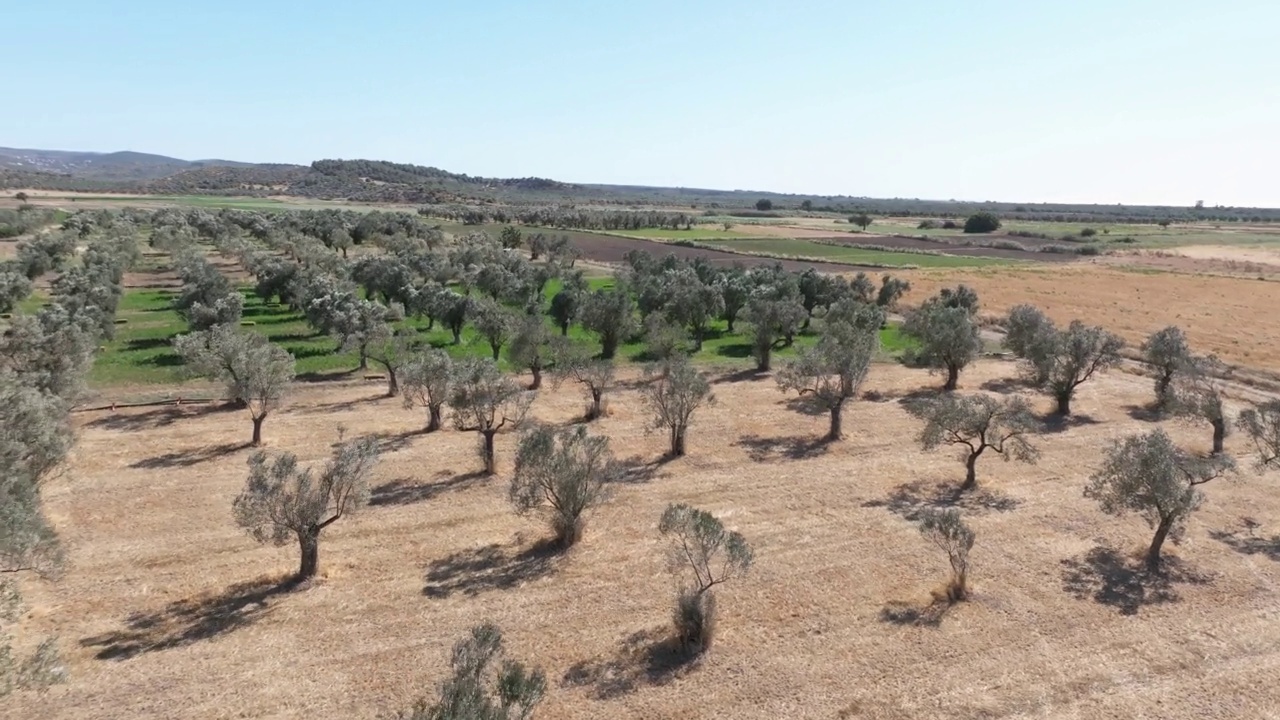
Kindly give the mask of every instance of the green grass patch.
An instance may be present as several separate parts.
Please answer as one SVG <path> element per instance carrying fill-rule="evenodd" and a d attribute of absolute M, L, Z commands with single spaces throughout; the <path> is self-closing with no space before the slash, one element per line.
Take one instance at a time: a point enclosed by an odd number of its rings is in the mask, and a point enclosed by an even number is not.
<path fill-rule="evenodd" d="M 760 236 L 737 232 L 724 230 L 722 225 L 696 225 L 691 229 L 644 228 L 632 230 L 608 231 L 612 234 L 647 239 L 673 240 L 678 239 L 703 240 L 720 239 L 748 239 Z"/>

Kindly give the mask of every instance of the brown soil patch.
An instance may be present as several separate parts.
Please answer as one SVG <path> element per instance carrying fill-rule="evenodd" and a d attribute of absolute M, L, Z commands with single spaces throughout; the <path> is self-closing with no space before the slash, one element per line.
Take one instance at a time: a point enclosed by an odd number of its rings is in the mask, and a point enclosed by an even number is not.
<path fill-rule="evenodd" d="M 585 259 L 596 262 L 621 263 L 626 253 L 632 250 L 647 252 L 659 258 L 671 255 L 688 260 L 701 258 L 717 266 L 731 266 L 737 264 L 749 267 L 779 263 L 788 271 L 801 271 L 810 268 L 829 273 L 849 273 L 876 269 L 852 265 L 794 260 L 783 260 L 686 246 L 650 240 L 584 233 L 568 234 L 574 246 L 582 252 Z"/>
<path fill-rule="evenodd" d="M 1228 362 L 1274 372 L 1280 368 L 1280 283 L 1241 278 L 1179 273 L 1123 271 L 1092 260 L 1049 268 L 992 267 L 970 270 L 916 271 L 906 275 L 914 285 L 906 302 L 916 304 L 943 287 L 963 282 L 977 289 L 985 315 L 1004 315 L 1012 305 L 1026 303 L 1039 307 L 1057 322 L 1065 323 L 1077 318 L 1106 327 L 1136 345 L 1153 332 L 1168 325 L 1182 326 L 1197 352 L 1215 352 Z"/>
<path fill-rule="evenodd" d="M 941 613 L 927 607 L 929 593 L 945 576 L 946 560 L 921 538 L 908 518 L 926 504 L 946 503 L 963 469 L 952 452 L 922 453 L 907 441 L 919 430 L 897 399 L 939 380 L 919 371 L 881 364 L 867 382 L 884 399 L 850 403 L 844 442 L 815 446 L 826 420 L 793 413 L 770 379 L 718 383 L 719 403 L 696 416 L 688 458 L 658 465 L 664 437 L 647 433 L 634 389 L 612 398 L 613 415 L 593 426 L 634 469 L 611 503 L 591 516 L 583 543 L 563 558 L 535 551 L 544 525 L 512 513 L 504 497 L 515 437 L 499 438 L 502 477 L 477 478 L 473 437 L 456 431 L 416 435 L 424 417 L 378 395 L 377 384 L 305 388 L 264 427 L 268 443 L 319 463 L 339 426 L 383 435 L 388 450 L 373 479 L 374 505 L 328 529 L 321 550 L 323 578 L 311 589 L 280 593 L 276 583 L 296 564 L 296 549 L 258 546 L 231 523 L 230 504 L 244 482 L 248 419 L 239 411 L 201 412 L 170 419 L 147 410 L 85 415 L 72 468 L 46 488 L 48 511 L 69 545 L 70 571 L 58 584 L 25 583 L 30 629 L 60 634 L 71 680 L 45 694 L 6 697 L 6 715 L 14 718 L 313 717 L 375 718 L 405 707 L 442 680 L 450 647 L 470 626 L 489 618 L 505 629 L 512 654 L 546 668 L 550 687 L 539 718 L 857 718 L 1136 717 L 1156 713 L 1166 719 L 1263 717 L 1280 705 L 1280 627 L 1274 620 L 1280 582 L 1280 495 L 1255 477 L 1213 483 L 1163 578 L 1135 571 L 1131 557 L 1150 537 L 1139 517 L 1107 517 L 1080 493 L 1106 439 L 1152 426 L 1129 412 L 1150 399 L 1148 380 L 1116 372 L 1081 386 L 1074 423 L 1042 439 L 1043 459 L 1035 467 L 982 459 L 979 493 L 960 503 L 978 537 L 973 556 L 974 599 Z M 747 579 L 722 587 L 717 644 L 697 666 L 672 665 L 661 651 L 672 593 L 655 524 L 668 502 L 688 502 L 716 513 L 755 544 L 757 561 Z M 580 396 L 548 389 L 533 406 L 539 420 L 563 423 L 581 411 Z M 1014 375 L 1013 364 L 986 360 L 961 377 L 967 391 Z M 1195 450 L 1208 447 L 1208 428 L 1170 425 L 1175 437 Z M 1245 452 L 1239 436 L 1228 450 Z"/>
<path fill-rule="evenodd" d="M 809 239 L 838 238 L 847 235 L 847 230 L 849 226 L 845 225 L 846 230 L 836 229 L 826 230 L 811 225 L 747 224 L 738 224 L 731 227 L 732 232 L 764 237 L 775 237 Z"/>

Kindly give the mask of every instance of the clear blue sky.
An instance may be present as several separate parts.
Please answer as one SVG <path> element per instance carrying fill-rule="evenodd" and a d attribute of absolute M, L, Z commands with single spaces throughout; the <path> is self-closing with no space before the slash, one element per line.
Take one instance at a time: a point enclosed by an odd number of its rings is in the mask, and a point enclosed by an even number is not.
<path fill-rule="evenodd" d="M 1273 0 L 1074 0 L 677 1 L 489 0 L 243 1 L 67 0 L 5 6 L 6 108 L 0 115 L 0 146 L 106 151 L 129 149 L 184 157 L 304 163 L 331 157 L 396 160 L 489 176 L 544 176 L 562 180 L 898 197 L 1280 206 L 1280 4 Z"/>

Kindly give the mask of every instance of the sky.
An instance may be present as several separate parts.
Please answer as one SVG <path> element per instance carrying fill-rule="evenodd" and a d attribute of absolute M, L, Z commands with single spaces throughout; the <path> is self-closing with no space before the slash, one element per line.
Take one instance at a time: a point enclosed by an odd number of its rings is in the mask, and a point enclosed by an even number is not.
<path fill-rule="evenodd" d="M 1275 45 L 1280 6 L 1275 0 L 1072 0 L 884 0 L 667 0 L 619 2 L 576 0 L 363 0 L 227 0 L 193 3 L 164 0 L 66 0 L 9 4 L 5 9 L 6 102 L 0 112 L 0 146 L 91 151 L 136 150 L 180 157 L 305 164 L 321 158 L 368 158 L 428 165 L 473 175 L 553 178 L 561 181 L 759 190 L 812 194 L 971 200 L 1280 206 L 1280 49 Z"/>

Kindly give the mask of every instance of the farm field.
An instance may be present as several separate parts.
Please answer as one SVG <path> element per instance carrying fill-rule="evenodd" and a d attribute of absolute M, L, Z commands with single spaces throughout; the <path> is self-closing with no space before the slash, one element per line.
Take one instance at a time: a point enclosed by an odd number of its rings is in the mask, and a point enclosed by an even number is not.
<path fill-rule="evenodd" d="M 803 239 L 774 238 L 744 240 L 725 240 L 703 241 L 707 245 L 750 253 L 773 254 L 795 257 L 810 257 L 852 264 L 881 267 L 977 267 L 1007 263 L 1006 259 L 996 257 L 945 255 L 876 250 L 847 246 L 836 246 Z"/>
<path fill-rule="evenodd" d="M 1280 502 L 1273 476 L 1213 482 L 1162 579 L 1129 570 L 1151 533 L 1138 517 L 1107 517 L 1080 492 L 1107 439 L 1153 427 L 1128 412 L 1150 400 L 1150 380 L 1116 371 L 1081 386 L 1075 423 L 1040 439 L 1043 456 L 1036 466 L 982 460 L 979 492 L 961 504 L 978 536 L 973 552 L 974 598 L 924 622 L 909 620 L 946 574 L 946 561 L 909 520 L 924 507 L 944 502 L 964 471 L 952 452 L 921 453 L 910 441 L 919 428 L 899 400 L 939 381 L 924 372 L 877 364 L 864 387 L 878 398 L 849 404 L 843 442 L 817 445 L 826 420 L 794 413 L 771 379 L 716 378 L 717 403 L 696 416 L 687 457 L 660 464 L 665 438 L 649 434 L 635 388 L 621 391 L 610 401 L 611 415 L 593 425 L 631 469 L 609 502 L 591 515 L 583 541 L 565 556 L 539 552 L 544 524 L 512 514 L 505 496 L 515 436 L 499 435 L 499 477 L 478 478 L 472 435 L 451 430 L 421 435 L 422 416 L 358 383 L 305 385 L 265 425 L 267 447 L 295 451 L 305 464 L 326 458 L 339 425 L 381 436 L 385 456 L 374 472 L 371 506 L 325 531 L 319 582 L 305 591 L 277 593 L 270 588 L 296 566 L 296 546 L 259 546 L 231 523 L 231 502 L 244 483 L 249 422 L 242 410 L 164 408 L 83 414 L 71 467 L 46 487 L 46 503 L 75 560 L 62 582 L 24 587 L 34 627 L 61 636 L 71 677 L 67 685 L 7 699 L 9 717 L 91 718 L 228 717 L 386 717 L 436 688 L 454 640 L 483 619 L 503 626 L 512 655 L 545 668 L 549 687 L 539 718 L 735 717 L 760 718 L 1155 717 L 1167 719 L 1266 717 L 1280 702 L 1273 678 L 1280 669 L 1280 632 L 1274 600 L 1280 585 Z M 711 511 L 754 543 L 757 561 L 749 575 L 722 587 L 717 644 L 697 665 L 679 665 L 660 652 L 672 593 L 655 524 L 668 502 L 688 502 Z M 565 423 L 582 409 L 577 393 L 543 391 L 532 409 L 539 421 Z M 963 391 L 999 386 L 1016 371 L 1012 362 L 982 361 L 962 376 Z M 1166 422 L 1165 428 L 1192 450 L 1207 447 L 1208 428 Z M 1243 438 L 1232 437 L 1227 450 L 1246 453 Z"/>

